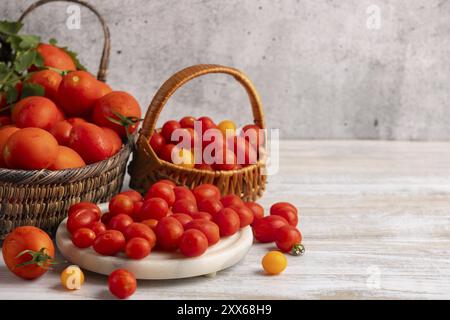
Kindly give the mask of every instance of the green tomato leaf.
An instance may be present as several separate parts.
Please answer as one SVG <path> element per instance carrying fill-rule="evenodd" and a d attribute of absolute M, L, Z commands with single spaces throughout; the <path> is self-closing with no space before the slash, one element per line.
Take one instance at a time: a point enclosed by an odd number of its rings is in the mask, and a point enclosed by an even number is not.
<path fill-rule="evenodd" d="M 0 33 L 3 33 L 9 35 L 14 35 L 18 33 L 19 32 L 23 25 L 22 23 L 14 21 L 8 21 L 2 20 L 4 21 L 0 21 Z"/>
<path fill-rule="evenodd" d="M 18 95 L 18 91 L 15 87 L 11 87 L 6 90 L 6 100 L 8 105 L 14 103 L 16 100 L 17 102 Z"/>
<path fill-rule="evenodd" d="M 25 71 L 30 67 L 32 66 L 35 61 L 35 60 L 37 53 L 34 49 L 29 51 L 22 52 L 18 52 L 16 59 L 14 63 L 14 70 L 19 73 L 21 73 Z"/>
<path fill-rule="evenodd" d="M 44 96 L 45 92 L 45 88 L 42 86 L 38 84 L 31 83 L 25 82 L 23 85 L 22 93 L 21 95 L 21 99 L 31 96 Z"/>
<path fill-rule="evenodd" d="M 37 52 L 36 56 L 35 57 L 33 65 L 37 66 L 35 67 L 41 68 L 45 67 L 44 62 L 44 61 L 41 55 Z"/>
<path fill-rule="evenodd" d="M 19 47 L 24 50 L 33 49 L 31 48 L 36 48 L 40 42 L 40 38 L 39 36 L 31 35 L 22 35 L 17 37 L 21 38 L 20 39 Z"/>
<path fill-rule="evenodd" d="M 56 46 L 57 44 L 57 40 L 55 38 L 51 38 L 49 41 L 50 44 Z"/>

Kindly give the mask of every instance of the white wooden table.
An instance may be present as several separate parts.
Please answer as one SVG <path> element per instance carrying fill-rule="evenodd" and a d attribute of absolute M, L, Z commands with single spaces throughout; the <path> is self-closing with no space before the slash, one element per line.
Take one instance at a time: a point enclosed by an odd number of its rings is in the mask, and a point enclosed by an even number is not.
<path fill-rule="evenodd" d="M 218 274 L 215 278 L 203 277 L 172 281 L 140 281 L 134 299 L 178 299 L 221 298 L 226 299 L 255 298 L 264 299 L 277 298 L 313 299 L 450 298 L 450 143 L 386 142 L 366 141 L 283 141 L 281 148 L 281 167 L 278 175 L 270 177 L 267 191 L 260 202 L 267 210 L 274 201 L 289 201 L 295 203 L 300 211 L 300 227 L 304 236 L 305 257 L 288 257 L 288 268 L 281 276 L 265 276 L 261 270 L 260 259 L 273 245 L 255 244 L 245 259 L 239 264 Z M 0 299 L 20 298 L 39 299 L 110 299 L 106 277 L 87 272 L 85 285 L 77 292 L 66 292 L 59 284 L 59 267 L 36 281 L 23 281 L 8 273 L 0 257 Z"/>

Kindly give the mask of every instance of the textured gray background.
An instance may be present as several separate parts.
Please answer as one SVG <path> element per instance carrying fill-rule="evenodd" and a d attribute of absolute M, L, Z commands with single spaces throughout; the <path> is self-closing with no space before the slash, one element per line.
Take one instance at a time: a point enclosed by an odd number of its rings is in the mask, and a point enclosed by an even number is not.
<path fill-rule="evenodd" d="M 190 1 L 160 0 L 147 1 L 143 0 L 89 0 L 103 13 L 109 24 L 112 36 L 112 54 L 108 82 L 115 88 L 133 92 L 145 109 L 161 83 L 173 73 L 186 66 L 199 63 L 217 63 L 236 67 L 248 74 L 259 90 L 263 101 L 269 126 L 281 129 L 281 138 L 328 138 L 446 140 L 450 139 L 450 85 L 450 1 L 444 0 L 334 0 L 246 0 L 194 0 Z M 226 76 L 210 76 L 195 81 L 179 90 L 163 112 L 161 120 L 180 117 L 187 114 L 212 116 L 216 119 L 231 118 L 242 124 L 251 121 L 250 110 L 243 90 Z M 65 24 L 67 3 L 56 3 L 40 8 L 27 19 L 25 30 L 40 34 L 45 41 L 54 36 L 63 44 L 81 53 L 81 60 L 95 73 L 100 51 L 101 30 L 94 16 L 83 8 L 81 30 L 68 30 Z M 33 0 L 1 0 L 0 5 L 0 19 L 15 19 Z M 381 10 L 381 29 L 369 30 L 366 26 L 368 5 L 377 4 Z"/>

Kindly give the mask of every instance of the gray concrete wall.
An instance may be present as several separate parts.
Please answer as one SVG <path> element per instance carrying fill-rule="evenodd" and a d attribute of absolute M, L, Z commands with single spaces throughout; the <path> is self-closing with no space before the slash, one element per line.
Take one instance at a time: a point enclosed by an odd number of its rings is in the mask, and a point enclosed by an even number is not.
<path fill-rule="evenodd" d="M 243 70 L 254 82 L 262 97 L 269 126 L 280 128 L 282 138 L 327 138 L 449 140 L 450 134 L 450 1 L 444 0 L 259 0 L 190 0 L 127 0 L 89 0 L 103 13 L 109 24 L 112 36 L 112 45 L 109 83 L 115 88 L 133 92 L 145 109 L 161 83 L 173 73 L 186 66 L 199 63 L 215 63 L 233 66 Z M 161 119 L 177 118 L 187 114 L 212 116 L 218 119 L 228 118 L 239 119 L 240 124 L 250 122 L 251 116 L 244 91 L 227 76 L 209 76 L 193 82 L 179 90 L 163 112 Z M 68 3 L 56 3 L 40 8 L 27 19 L 25 30 L 39 34 L 46 40 L 51 37 L 81 53 L 81 58 L 95 73 L 100 51 L 101 33 L 95 17 L 86 10 L 81 11 L 81 30 L 69 30 L 66 26 Z M 15 19 L 33 0 L 1 0 L 0 5 L 0 19 Z M 373 21 L 374 15 L 366 11 L 371 4 L 380 8 L 380 29 L 367 28 L 367 20 Z"/>

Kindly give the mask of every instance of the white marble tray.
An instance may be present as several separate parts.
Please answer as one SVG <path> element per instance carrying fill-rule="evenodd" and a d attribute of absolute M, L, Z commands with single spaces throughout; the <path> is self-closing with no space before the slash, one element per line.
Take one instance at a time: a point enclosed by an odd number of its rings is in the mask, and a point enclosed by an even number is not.
<path fill-rule="evenodd" d="M 77 265 L 84 269 L 98 273 L 108 275 L 114 270 L 120 268 L 124 268 L 133 273 L 137 279 L 172 279 L 193 277 L 203 275 L 215 275 L 216 272 L 225 269 L 234 265 L 244 258 L 252 245 L 253 241 L 253 237 L 251 227 L 247 226 L 234 235 L 226 238 L 222 238 L 218 243 L 212 246 L 201 256 L 193 258 L 187 258 L 177 252 L 171 253 L 154 251 L 149 256 L 141 260 L 131 260 L 127 258 L 121 253 L 114 257 L 108 256 L 102 256 L 96 253 L 92 248 L 80 249 L 73 245 L 66 227 L 66 218 L 59 226 L 56 235 L 56 243 L 59 250 L 64 257 L 72 263 Z M 100 205 L 102 210 L 106 210 L 107 204 Z"/>

